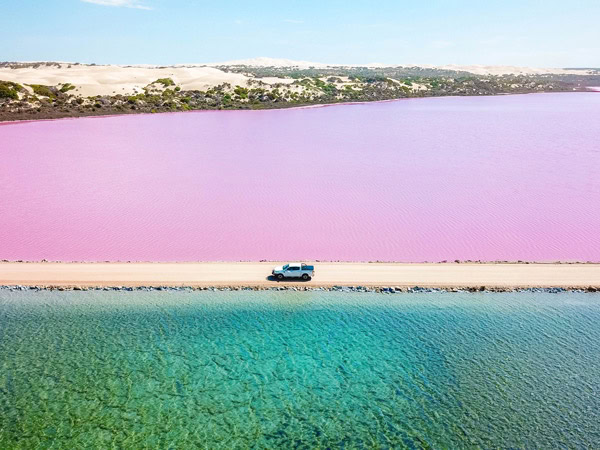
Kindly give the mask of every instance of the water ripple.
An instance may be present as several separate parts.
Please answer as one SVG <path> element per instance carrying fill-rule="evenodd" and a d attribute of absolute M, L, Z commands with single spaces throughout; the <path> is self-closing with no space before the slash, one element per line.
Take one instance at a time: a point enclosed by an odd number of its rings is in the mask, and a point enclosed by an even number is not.
<path fill-rule="evenodd" d="M 600 295 L 571 293 L 557 294 L 422 294 L 387 296 L 371 294 L 268 292 L 196 292 L 192 293 L 102 292 L 4 292 L 0 293 L 0 447 L 188 447 L 201 444 L 212 448 L 283 447 L 365 447 L 453 448 L 470 447 L 598 447 L 600 355 Z"/>
<path fill-rule="evenodd" d="M 600 183 L 596 168 L 600 167 L 600 132 L 596 119 L 600 114 L 600 96 L 592 92 L 530 95 L 437 98 L 308 109 L 265 111 L 222 111 L 169 115 L 143 115 L 12 124 L 0 127 L 0 259 L 179 261 L 288 259 L 417 261 L 464 260 L 567 260 L 600 261 Z M 291 225 L 302 232 L 285 233 Z"/>

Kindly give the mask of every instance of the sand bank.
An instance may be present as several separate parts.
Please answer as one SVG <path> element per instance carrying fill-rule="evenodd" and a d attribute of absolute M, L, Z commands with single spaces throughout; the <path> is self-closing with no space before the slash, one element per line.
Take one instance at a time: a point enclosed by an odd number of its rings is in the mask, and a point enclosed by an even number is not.
<path fill-rule="evenodd" d="M 586 288 L 591 286 L 600 287 L 600 264 L 479 264 L 475 263 L 445 264 L 361 263 L 315 263 L 315 278 L 309 282 L 293 281 L 278 282 L 269 279 L 270 271 L 277 263 L 238 262 L 234 263 L 216 263 L 0 263 L 0 285 L 101 287 L 106 286 L 258 286 L 297 285 L 316 287 L 321 286 L 391 286 L 406 287 L 415 286 L 439 288 L 444 287 L 459 287 L 468 288 L 479 287 L 508 289 L 538 287 Z"/>

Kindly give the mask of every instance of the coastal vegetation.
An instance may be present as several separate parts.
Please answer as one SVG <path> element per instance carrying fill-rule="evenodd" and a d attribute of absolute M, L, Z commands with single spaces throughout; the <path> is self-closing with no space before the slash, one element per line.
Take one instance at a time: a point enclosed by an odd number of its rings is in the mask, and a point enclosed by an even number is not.
<path fill-rule="evenodd" d="M 11 99 L 15 100 L 19 98 L 18 94 L 23 88 L 22 86 L 16 83 L 7 81 L 0 81 L 0 99 Z"/>
<path fill-rule="evenodd" d="M 164 87 L 173 86 L 175 85 L 175 82 L 170 78 L 160 78 L 162 79 L 158 79 L 153 83 L 162 84 Z"/>
<path fill-rule="evenodd" d="M 60 92 L 65 93 L 72 90 L 76 89 L 76 87 L 70 83 L 66 83 L 60 88 Z"/>
<path fill-rule="evenodd" d="M 0 81 L 0 121 L 98 115 L 222 109 L 264 109 L 347 102 L 362 102 L 421 97 L 454 96 L 475 96 L 585 90 L 587 86 L 600 85 L 600 71 L 586 75 L 477 75 L 468 72 L 417 67 L 335 67 L 302 69 L 289 67 L 220 66 L 221 71 L 242 74 L 248 78 L 244 85 L 222 83 L 202 90 L 188 89 L 171 78 L 159 78 L 134 93 L 88 96 L 78 94 L 77 85 L 68 82 L 52 86 L 37 84 L 22 85 L 8 81 Z M 54 63 L 38 63 L 48 65 Z"/>
<path fill-rule="evenodd" d="M 57 90 L 61 90 L 54 87 L 36 84 L 30 84 L 32 85 L 28 85 L 33 89 L 33 92 L 37 95 L 44 96 L 50 98 L 55 98 L 57 93 Z"/>

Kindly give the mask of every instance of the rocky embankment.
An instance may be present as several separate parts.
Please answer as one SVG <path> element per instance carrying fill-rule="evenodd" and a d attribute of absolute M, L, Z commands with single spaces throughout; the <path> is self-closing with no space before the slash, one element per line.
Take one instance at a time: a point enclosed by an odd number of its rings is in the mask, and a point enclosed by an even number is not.
<path fill-rule="evenodd" d="M 129 286 L 97 287 L 67 286 L 38 286 L 7 285 L 0 286 L 0 290 L 13 292 L 20 291 L 40 291 L 44 290 L 55 291 L 100 291 L 153 292 L 164 291 L 168 292 L 227 291 L 281 291 L 310 292 L 319 291 L 353 293 L 381 293 L 385 294 L 408 293 L 489 293 L 512 292 L 537 293 L 552 293 L 556 294 L 568 292 L 587 293 L 593 293 L 600 292 L 600 286 L 590 286 L 586 288 L 574 287 L 570 288 L 558 287 L 537 287 L 521 288 L 499 287 L 422 287 L 418 286 L 410 287 L 368 286 L 330 286 L 326 287 L 304 286 L 229 286 L 206 286 L 198 287 L 188 286 L 184 287 L 176 286 L 141 286 L 133 287 Z"/>

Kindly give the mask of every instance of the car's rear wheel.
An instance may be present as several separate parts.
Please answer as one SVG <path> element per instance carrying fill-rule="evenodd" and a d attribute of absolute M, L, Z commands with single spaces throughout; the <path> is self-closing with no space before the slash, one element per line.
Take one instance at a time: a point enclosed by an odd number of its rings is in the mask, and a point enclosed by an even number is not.
<path fill-rule="evenodd" d="M 305 281 L 310 279 L 310 276 L 309 275 L 305 273 L 305 274 L 302 275 L 302 279 L 305 280 Z"/>
<path fill-rule="evenodd" d="M 283 274 L 277 274 L 276 277 L 278 280 L 282 280 L 284 278 Z"/>

